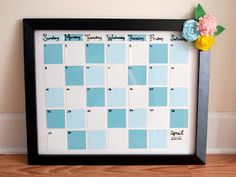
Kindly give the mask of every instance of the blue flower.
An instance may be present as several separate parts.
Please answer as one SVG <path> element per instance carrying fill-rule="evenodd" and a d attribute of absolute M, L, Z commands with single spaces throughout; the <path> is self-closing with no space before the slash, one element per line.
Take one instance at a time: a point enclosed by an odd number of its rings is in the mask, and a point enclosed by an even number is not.
<path fill-rule="evenodd" d="M 198 25 L 197 21 L 196 21 L 192 19 L 185 21 L 184 26 L 183 24 L 183 29 L 182 34 L 183 38 L 187 40 L 188 41 L 194 41 L 198 38 L 200 34 L 197 28 L 197 23 Z"/>

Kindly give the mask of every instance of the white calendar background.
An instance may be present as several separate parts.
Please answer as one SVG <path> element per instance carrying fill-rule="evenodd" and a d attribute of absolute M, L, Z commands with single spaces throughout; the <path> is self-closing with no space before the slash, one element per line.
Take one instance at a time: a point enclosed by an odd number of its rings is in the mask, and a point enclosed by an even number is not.
<path fill-rule="evenodd" d="M 181 40 L 180 33 L 167 31 L 80 31 L 39 30 L 35 32 L 36 76 L 38 143 L 39 154 L 193 154 L 195 150 L 196 105 L 198 68 L 198 53 L 192 44 Z"/>

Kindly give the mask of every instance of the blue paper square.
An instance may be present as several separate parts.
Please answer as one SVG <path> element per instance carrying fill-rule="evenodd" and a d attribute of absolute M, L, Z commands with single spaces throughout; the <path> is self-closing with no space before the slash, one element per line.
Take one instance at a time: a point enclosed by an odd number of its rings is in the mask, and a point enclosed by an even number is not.
<path fill-rule="evenodd" d="M 173 109 L 175 110 L 171 110 L 170 115 L 170 128 L 188 128 L 188 110 L 184 109 Z"/>
<path fill-rule="evenodd" d="M 165 87 L 156 87 L 152 88 L 149 88 L 149 106 L 167 106 L 167 88 Z"/>
<path fill-rule="evenodd" d="M 86 63 L 104 63 L 104 44 L 101 44 L 98 43 L 94 44 L 86 44 Z"/>
<path fill-rule="evenodd" d="M 126 110 L 124 109 L 109 109 L 108 112 L 108 128 L 125 128 L 126 126 Z"/>
<path fill-rule="evenodd" d="M 128 69 L 128 84 L 131 85 L 146 85 L 146 66 L 129 66 Z"/>
<path fill-rule="evenodd" d="M 129 148 L 147 148 L 147 131 L 145 130 L 129 130 Z"/>
<path fill-rule="evenodd" d="M 102 130 L 97 130 L 95 131 L 89 131 L 87 132 L 88 138 L 87 136 L 88 140 L 88 149 L 105 149 L 106 147 L 106 131 Z"/>
<path fill-rule="evenodd" d="M 107 51 L 107 63 L 114 64 L 112 63 L 118 64 L 125 63 L 125 44 L 108 44 L 106 49 Z"/>
<path fill-rule="evenodd" d="M 131 128 L 147 128 L 147 110 L 145 109 L 130 109 L 128 113 L 128 127 Z"/>
<path fill-rule="evenodd" d="M 104 68 L 103 66 L 89 66 L 87 67 L 86 68 L 86 79 L 87 85 L 91 86 L 91 85 L 95 86 L 99 86 L 104 85 L 104 79 L 105 75 Z"/>
<path fill-rule="evenodd" d="M 149 47 L 149 62 L 152 63 L 168 63 L 168 44 L 151 44 Z"/>
<path fill-rule="evenodd" d="M 44 47 L 44 63 L 47 64 L 61 64 L 63 63 L 62 56 L 62 44 L 45 44 Z"/>
<path fill-rule="evenodd" d="M 151 66 L 149 69 L 149 84 L 152 85 L 167 85 L 167 75 L 168 71 L 167 66 Z"/>
<path fill-rule="evenodd" d="M 149 147 L 152 148 L 166 148 L 167 146 L 167 130 L 163 129 L 159 129 L 161 130 L 150 130 L 149 133 Z"/>
<path fill-rule="evenodd" d="M 86 132 L 84 131 L 69 131 L 68 134 L 68 148 L 69 150 L 78 149 L 86 149 Z"/>
<path fill-rule="evenodd" d="M 63 88 L 50 88 L 46 89 L 46 106 L 47 108 L 60 107 L 64 107 L 64 93 Z"/>
<path fill-rule="evenodd" d="M 83 110 L 68 110 L 66 114 L 67 126 L 67 128 L 85 128 L 85 111 Z"/>
<path fill-rule="evenodd" d="M 103 107 L 105 104 L 105 89 L 103 88 L 87 88 L 87 106 L 90 107 Z"/>
<path fill-rule="evenodd" d="M 107 91 L 107 103 L 108 107 L 125 107 L 126 103 L 126 92 L 125 88 L 109 88 Z"/>
<path fill-rule="evenodd" d="M 63 110 L 47 110 L 46 114 L 47 116 L 47 128 L 65 128 L 65 111 Z"/>
<path fill-rule="evenodd" d="M 188 89 L 186 88 L 174 88 L 170 90 L 170 106 L 188 106 Z"/>
<path fill-rule="evenodd" d="M 65 69 L 65 75 L 66 85 L 71 86 L 76 85 L 74 86 L 79 85 L 83 85 L 84 83 L 84 71 L 83 66 L 66 66 Z"/>
<path fill-rule="evenodd" d="M 170 46 L 170 62 L 173 63 L 179 64 L 180 63 L 188 63 L 188 59 L 189 45 L 190 44 L 187 43 L 183 44 L 173 44 L 173 46 Z"/>

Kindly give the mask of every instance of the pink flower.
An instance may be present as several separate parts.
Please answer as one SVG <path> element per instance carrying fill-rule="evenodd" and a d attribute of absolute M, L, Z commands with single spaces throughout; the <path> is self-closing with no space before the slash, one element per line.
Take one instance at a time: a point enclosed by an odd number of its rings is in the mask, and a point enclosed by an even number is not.
<path fill-rule="evenodd" d="M 215 31 L 216 33 L 217 27 L 216 29 L 217 25 L 216 18 L 214 16 L 210 15 L 204 15 L 204 16 L 199 18 L 199 22 L 197 28 L 199 30 L 200 34 L 208 37 L 209 36 L 214 34 Z"/>

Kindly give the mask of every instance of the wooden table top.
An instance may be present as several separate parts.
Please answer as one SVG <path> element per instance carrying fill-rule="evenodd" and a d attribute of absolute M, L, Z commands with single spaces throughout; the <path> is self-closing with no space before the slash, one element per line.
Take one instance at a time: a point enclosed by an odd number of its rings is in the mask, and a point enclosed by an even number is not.
<path fill-rule="evenodd" d="M 27 160 L 26 155 L 0 155 L 0 177 L 18 177 L 22 176 L 33 177 L 62 177 L 66 176 L 75 177 L 89 177 L 93 176 L 100 177 L 106 177 L 110 176 L 115 177 L 149 177 L 162 176 L 169 177 L 173 176 L 184 177 L 236 177 L 236 154 L 232 155 L 207 155 L 207 165 L 162 165 L 140 166 L 113 166 L 109 165 L 101 166 L 75 166 L 77 165 L 71 166 L 62 165 L 58 166 L 43 166 L 39 165 L 31 166 L 27 165 Z"/>

